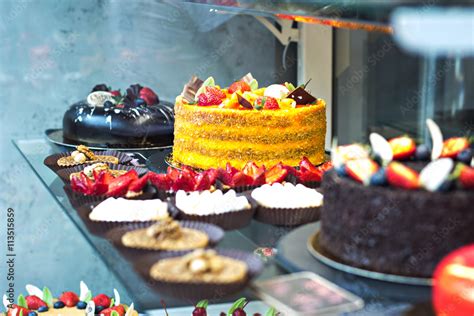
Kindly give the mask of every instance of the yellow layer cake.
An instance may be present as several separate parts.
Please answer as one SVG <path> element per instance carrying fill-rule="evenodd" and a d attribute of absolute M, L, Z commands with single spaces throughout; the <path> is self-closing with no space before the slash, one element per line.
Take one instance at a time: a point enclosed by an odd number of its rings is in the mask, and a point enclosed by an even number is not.
<path fill-rule="evenodd" d="M 316 104 L 299 107 L 282 108 L 275 110 L 254 110 L 227 108 L 216 106 L 201 106 L 188 103 L 182 96 L 178 96 L 176 100 L 173 157 L 176 162 L 193 167 L 203 169 L 224 167 L 228 161 L 235 167 L 240 168 L 250 161 L 260 164 L 271 166 L 281 161 L 284 164 L 296 166 L 303 156 L 307 157 L 315 164 L 324 163 L 324 157 L 326 126 L 325 102 L 319 98 Z"/>

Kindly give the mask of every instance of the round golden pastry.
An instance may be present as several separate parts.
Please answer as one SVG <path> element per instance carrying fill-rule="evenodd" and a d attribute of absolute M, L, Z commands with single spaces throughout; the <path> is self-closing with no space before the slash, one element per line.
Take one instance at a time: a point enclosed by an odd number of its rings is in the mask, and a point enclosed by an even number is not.
<path fill-rule="evenodd" d="M 199 230 L 181 227 L 178 222 L 174 221 L 171 219 L 165 219 L 147 228 L 139 229 L 128 232 L 123 235 L 121 239 L 123 245 L 130 248 L 134 248 L 154 250 L 172 251 L 191 250 L 206 247 L 209 242 L 209 238 L 207 234 Z"/>
<path fill-rule="evenodd" d="M 232 258 L 219 255 L 213 250 L 204 250 L 200 249 L 183 256 L 163 259 L 154 264 L 150 270 L 150 275 L 154 280 L 182 283 L 207 283 L 226 284 L 244 281 L 247 277 L 248 269 L 246 263 Z"/>

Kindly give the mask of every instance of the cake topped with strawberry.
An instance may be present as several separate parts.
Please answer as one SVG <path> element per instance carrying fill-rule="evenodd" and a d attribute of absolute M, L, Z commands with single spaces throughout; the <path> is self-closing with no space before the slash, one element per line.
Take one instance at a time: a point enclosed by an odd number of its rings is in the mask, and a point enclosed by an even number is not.
<path fill-rule="evenodd" d="M 132 85 L 123 93 L 104 84 L 95 85 L 85 100 L 73 104 L 65 113 L 63 119 L 63 136 L 69 143 L 84 144 L 89 146 L 112 147 L 141 147 L 168 146 L 172 144 L 173 136 L 174 113 L 172 104 L 161 101 L 156 93 L 150 88 L 136 84 Z"/>
<path fill-rule="evenodd" d="M 222 167 L 228 162 L 237 168 L 242 168 L 247 162 L 252 161 L 259 165 L 274 165 L 280 162 L 287 165 L 296 166 L 301 157 L 306 156 L 317 165 L 324 161 L 326 125 L 326 113 L 324 100 L 314 97 L 306 90 L 304 85 L 296 87 L 290 83 L 278 83 L 260 88 L 257 81 L 250 73 L 225 88 L 216 83 L 212 76 L 204 80 L 194 77 L 186 84 L 181 94 L 176 99 L 175 139 L 173 150 L 173 158 L 176 162 L 196 168 L 204 169 Z"/>
<path fill-rule="evenodd" d="M 114 294 L 112 297 L 105 294 L 99 294 L 94 296 L 85 283 L 81 281 L 80 286 L 80 294 L 70 291 L 63 292 L 58 298 L 54 298 L 49 288 L 45 287 L 41 290 L 35 286 L 31 285 L 26 285 L 26 290 L 28 295 L 24 296 L 20 294 L 17 299 L 17 303 L 15 303 L 4 295 L 3 299 L 3 303 L 6 309 L 6 315 L 11 316 L 33 316 L 42 315 L 46 316 L 67 315 L 78 315 L 125 316 L 138 316 L 138 314 L 134 309 L 133 303 L 129 306 L 121 303 L 120 296 L 117 290 L 114 289 Z"/>
<path fill-rule="evenodd" d="M 466 137 L 453 137 L 444 139 L 440 128 L 433 120 L 426 120 L 431 140 L 430 144 L 417 144 L 415 140 L 406 135 L 386 140 L 382 135 L 374 133 L 370 134 L 370 145 L 355 144 L 333 147 L 331 154 L 334 169 L 326 173 L 323 178 L 324 203 L 321 212 L 321 224 L 320 243 L 325 252 L 345 263 L 370 270 L 392 274 L 430 278 L 437 263 L 448 253 L 461 246 L 474 242 L 474 213 L 471 208 L 474 203 L 474 174 L 472 150 L 472 141 Z"/>
<path fill-rule="evenodd" d="M 466 137 L 453 137 L 443 140 L 439 127 L 432 121 L 428 119 L 428 124 L 432 137 L 431 148 L 426 144 L 416 144 L 415 140 L 407 136 L 401 136 L 387 140 L 381 135 L 374 133 L 370 134 L 370 146 L 357 144 L 335 147 L 332 152 L 332 161 L 339 176 L 347 177 L 365 185 L 384 186 L 388 185 L 397 188 L 412 190 L 422 189 L 430 191 L 447 191 L 457 189 L 469 190 L 474 189 L 472 176 L 474 169 L 473 151 L 471 147 L 472 141 Z"/>

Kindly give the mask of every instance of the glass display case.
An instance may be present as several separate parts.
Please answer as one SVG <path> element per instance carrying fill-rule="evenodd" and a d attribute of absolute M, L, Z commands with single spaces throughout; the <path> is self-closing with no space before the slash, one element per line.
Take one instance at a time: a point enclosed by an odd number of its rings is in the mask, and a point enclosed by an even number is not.
<path fill-rule="evenodd" d="M 429 141 L 425 121 L 430 117 L 442 127 L 444 136 L 472 136 L 474 125 L 473 83 L 474 79 L 474 11 L 471 1 L 425 1 L 405 0 L 393 1 L 353 0 L 323 1 L 284 1 L 272 0 L 244 1 L 222 0 L 159 1 L 143 0 L 135 2 L 90 0 L 80 4 L 67 1 L 57 7 L 47 0 L 43 5 L 8 1 L 2 6 L 10 14 L 0 21 L 0 30 L 5 31 L 9 44 L 0 51 L 0 80 L 7 87 L 0 95 L 9 102 L 6 116 L 1 116 L 7 140 L 2 140 L 2 150 L 7 151 L 11 140 L 25 162 L 16 174 L 31 182 L 31 172 L 39 178 L 38 195 L 51 195 L 53 199 L 43 203 L 42 209 L 54 202 L 60 207 L 49 215 L 61 212 L 74 227 L 68 233 L 70 240 L 84 240 L 97 260 L 86 263 L 91 272 L 100 264 L 118 280 L 119 286 L 141 311 L 150 315 L 163 315 L 163 298 L 170 315 L 189 315 L 195 302 L 185 299 L 163 296 L 133 267 L 138 258 L 131 258 L 106 238 L 93 234 L 67 197 L 63 181 L 42 163 L 47 156 L 68 150 L 43 131 L 60 127 L 63 113 L 72 100 L 101 80 L 119 84 L 132 81 L 145 80 L 160 87 L 164 100 L 173 101 L 191 75 L 222 77 L 224 81 L 232 81 L 250 70 L 264 85 L 287 81 L 302 84 L 314 95 L 326 100 L 327 131 L 325 148 L 328 154 L 335 139 L 339 145 L 367 141 L 369 133 L 376 132 L 388 138 L 406 133 L 422 143 Z M 238 230 L 227 231 L 218 249 L 232 248 L 254 253 L 268 248 L 273 254 L 265 260 L 262 272 L 253 282 L 301 271 L 312 271 L 362 298 L 366 306 L 352 315 L 428 315 L 433 313 L 431 306 L 431 283 L 413 279 L 393 279 L 361 273 L 316 258 L 308 249 L 309 239 L 319 224 L 314 222 L 301 227 L 277 226 L 252 220 L 251 224 Z M 15 58 L 14 36 L 22 43 L 34 41 L 28 48 L 29 71 L 21 82 L 34 93 L 25 97 L 15 82 L 21 75 L 6 59 Z M 158 173 L 166 172 L 168 165 L 166 160 L 173 150 L 169 148 L 154 150 L 130 150 L 144 167 Z M 243 296 L 252 301 L 250 309 L 263 314 L 267 307 L 252 285 L 228 297 L 210 298 L 216 309 L 227 309 L 230 302 Z M 20 196 L 22 184 L 9 177 L 8 184 L 18 187 L 0 197 L 5 207 L 24 208 L 35 203 L 34 198 Z M 2 175 L 10 175 L 9 167 L 18 165 L 16 159 L 4 157 L 5 165 Z M 50 42 L 44 43 L 39 39 L 47 27 L 54 28 Z M 32 20 L 37 15 L 47 22 L 36 31 Z M 444 32 L 433 34 L 432 21 L 445 26 Z M 12 112 L 21 113 L 19 121 L 6 122 Z M 456 40 L 449 41 L 453 28 L 458 29 Z M 29 23 L 26 29 L 17 25 L 23 18 Z M 32 96 L 39 97 L 45 91 L 44 101 L 35 102 Z M 21 109 L 22 97 L 32 104 Z M 57 225 L 50 231 L 59 235 L 62 228 Z M 13 61 L 23 67 L 25 62 L 20 58 Z M 28 281 L 28 276 L 22 275 L 21 281 Z M 66 275 L 62 284 L 69 285 Z M 65 82 L 55 81 L 55 75 Z M 22 225 L 36 225 L 25 221 Z"/>

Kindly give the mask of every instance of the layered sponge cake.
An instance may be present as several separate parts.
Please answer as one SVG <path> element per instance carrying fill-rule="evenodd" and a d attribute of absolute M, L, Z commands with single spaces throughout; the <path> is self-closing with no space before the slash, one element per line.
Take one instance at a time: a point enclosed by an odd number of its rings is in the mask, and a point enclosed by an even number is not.
<path fill-rule="evenodd" d="M 324 153 L 326 128 L 325 101 L 313 97 L 301 87 L 295 88 L 291 84 L 279 85 L 272 85 L 266 88 L 257 88 L 255 79 L 248 79 L 248 75 L 242 79 L 234 83 L 228 88 L 222 89 L 214 84 L 212 77 L 203 82 L 194 77 L 186 86 L 182 94 L 176 98 L 175 111 L 175 138 L 173 150 L 173 159 L 179 163 L 201 169 L 224 167 L 228 161 L 237 168 L 242 168 L 247 162 L 252 161 L 258 164 L 273 165 L 280 162 L 296 166 L 304 155 L 316 164 L 324 163 Z"/>

